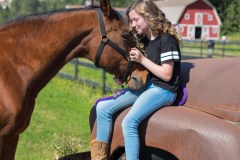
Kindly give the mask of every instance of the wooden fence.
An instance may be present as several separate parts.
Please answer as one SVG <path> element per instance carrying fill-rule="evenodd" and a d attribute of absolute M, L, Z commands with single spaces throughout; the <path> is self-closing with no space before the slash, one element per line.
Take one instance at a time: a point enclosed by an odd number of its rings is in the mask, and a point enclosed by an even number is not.
<path fill-rule="evenodd" d="M 183 59 L 198 58 L 212 58 L 225 57 L 229 57 L 240 56 L 240 41 L 212 41 L 214 42 L 214 46 L 215 47 L 211 48 L 208 47 L 209 41 L 198 40 L 190 41 L 186 40 L 181 43 L 181 50 L 183 57 Z M 211 51 L 212 48 L 212 53 Z"/>
<path fill-rule="evenodd" d="M 109 74 L 106 71 L 100 68 L 97 68 L 93 63 L 81 61 L 81 60 L 76 58 L 72 60 L 68 63 L 74 65 L 74 70 L 73 74 L 65 73 L 61 71 L 58 74 L 59 77 L 71 80 L 74 80 L 78 82 L 83 83 L 89 86 L 94 88 L 101 87 L 102 89 L 102 94 L 104 95 L 108 92 L 112 92 L 113 89 L 110 87 L 106 85 L 106 74 Z M 83 78 L 79 76 L 79 68 L 80 66 L 90 68 L 96 70 L 98 72 L 102 72 L 102 82 L 97 82 L 93 80 L 88 80 L 90 79 Z"/>
<path fill-rule="evenodd" d="M 106 93 L 113 92 L 113 89 L 106 84 L 106 78 L 108 73 L 102 69 L 96 67 L 93 63 L 81 61 L 80 59 L 74 59 L 68 63 L 72 65 L 74 65 L 74 69 L 73 74 L 65 73 L 64 74 L 61 70 L 58 74 L 58 76 L 71 80 L 74 80 L 85 84 L 95 88 L 100 87 L 101 87 L 102 91 L 102 94 L 105 95 Z M 186 59 L 205 58 L 210 58 L 209 54 L 208 41 L 183 41 L 181 44 L 182 60 Z M 215 41 L 215 43 L 211 57 L 213 58 L 222 57 L 229 57 L 240 56 L 240 42 Z M 85 67 L 93 69 L 99 72 L 102 72 L 102 78 L 101 82 L 84 78 L 81 77 L 85 77 L 83 75 L 79 76 L 79 67 Z"/>

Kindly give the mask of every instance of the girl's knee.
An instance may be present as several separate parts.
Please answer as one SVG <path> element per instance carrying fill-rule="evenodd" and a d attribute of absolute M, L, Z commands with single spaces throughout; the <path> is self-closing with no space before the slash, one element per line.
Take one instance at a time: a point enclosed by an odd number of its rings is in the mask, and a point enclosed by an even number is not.
<path fill-rule="evenodd" d="M 98 103 L 96 107 L 96 111 L 97 115 L 98 115 L 102 114 L 106 112 L 106 105 L 103 104 L 105 103 Z"/>
<path fill-rule="evenodd" d="M 113 108 L 109 105 L 105 103 L 99 103 L 96 107 L 96 113 L 98 117 L 109 117 L 109 118 L 113 116 L 114 113 L 112 109 L 110 108 Z"/>
<path fill-rule="evenodd" d="M 124 133 L 125 133 L 132 130 L 137 130 L 138 124 L 138 122 L 132 118 L 126 116 L 123 120 L 121 124 L 123 132 Z"/>

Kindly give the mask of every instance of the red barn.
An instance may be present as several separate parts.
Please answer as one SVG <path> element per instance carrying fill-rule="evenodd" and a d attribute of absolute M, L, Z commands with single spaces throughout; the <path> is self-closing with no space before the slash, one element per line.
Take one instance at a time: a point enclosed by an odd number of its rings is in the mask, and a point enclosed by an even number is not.
<path fill-rule="evenodd" d="M 215 8 L 209 1 L 205 0 L 182 0 L 184 1 L 178 0 L 157 0 L 155 2 L 160 9 L 165 13 L 168 20 L 175 26 L 178 31 L 182 35 L 182 39 L 194 40 L 197 39 L 208 40 L 210 39 L 215 40 L 219 39 L 220 35 L 220 31 L 221 21 L 217 13 Z"/>

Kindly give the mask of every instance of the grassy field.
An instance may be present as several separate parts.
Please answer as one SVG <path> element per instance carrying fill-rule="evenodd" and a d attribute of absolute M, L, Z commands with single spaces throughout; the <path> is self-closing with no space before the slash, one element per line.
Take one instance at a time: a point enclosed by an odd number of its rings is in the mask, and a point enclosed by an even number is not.
<path fill-rule="evenodd" d="M 102 69 L 94 69 L 87 67 L 79 65 L 78 68 L 78 77 L 83 78 L 89 80 L 93 80 L 91 81 L 96 82 L 100 84 L 101 87 L 102 85 L 102 79 L 103 75 Z M 75 65 L 71 63 L 68 63 L 61 69 L 61 73 L 65 73 L 74 77 L 75 71 Z M 108 73 L 106 73 L 106 83 L 107 87 L 108 87 L 114 90 L 117 87 L 113 80 L 113 75 L 111 75 Z M 82 62 L 90 63 L 94 64 L 91 61 L 83 58 L 79 58 L 78 60 Z"/>
<path fill-rule="evenodd" d="M 78 152 L 90 150 L 89 149 L 90 132 L 89 121 L 88 121 L 90 110 L 95 102 L 95 100 L 102 96 L 100 89 L 93 89 L 77 83 L 72 81 L 61 79 L 56 77 L 41 91 L 36 100 L 36 104 L 35 109 L 33 113 L 31 122 L 29 127 L 22 134 L 21 133 L 16 155 L 16 160 L 52 160 L 59 156 L 62 154 L 68 154 L 72 152 Z M 61 152 L 57 152 L 58 148 Z M 68 153 L 61 153 L 63 151 Z"/>
<path fill-rule="evenodd" d="M 240 34 L 240 30 L 239 32 L 230 34 L 231 35 L 227 36 L 227 39 L 234 41 L 235 40 L 239 41 L 240 39 L 239 40 Z"/>

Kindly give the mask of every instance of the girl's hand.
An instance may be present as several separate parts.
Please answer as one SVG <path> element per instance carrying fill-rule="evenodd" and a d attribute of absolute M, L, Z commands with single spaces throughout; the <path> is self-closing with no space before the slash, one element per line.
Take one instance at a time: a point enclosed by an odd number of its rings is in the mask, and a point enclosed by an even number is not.
<path fill-rule="evenodd" d="M 131 48 L 130 53 L 129 51 L 130 57 L 131 60 L 136 62 L 141 63 L 143 58 L 144 58 L 143 54 L 136 48 Z"/>

